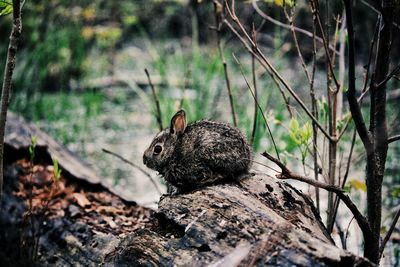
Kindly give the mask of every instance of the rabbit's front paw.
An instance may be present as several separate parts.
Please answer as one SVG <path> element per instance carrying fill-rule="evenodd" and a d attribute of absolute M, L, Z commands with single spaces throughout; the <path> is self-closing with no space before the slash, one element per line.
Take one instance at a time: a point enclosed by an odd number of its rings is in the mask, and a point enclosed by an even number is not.
<path fill-rule="evenodd" d="M 182 192 L 178 187 L 171 185 L 173 184 L 167 183 L 167 193 L 172 196 L 178 195 L 182 193 Z"/>

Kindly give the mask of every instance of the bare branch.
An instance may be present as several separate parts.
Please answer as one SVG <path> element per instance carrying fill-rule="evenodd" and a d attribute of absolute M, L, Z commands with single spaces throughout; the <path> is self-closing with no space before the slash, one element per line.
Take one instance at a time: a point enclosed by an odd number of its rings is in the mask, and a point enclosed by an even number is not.
<path fill-rule="evenodd" d="M 370 151 L 372 148 L 372 144 L 365 123 L 360 107 L 356 98 L 355 85 L 355 61 L 354 32 L 352 18 L 352 9 L 350 0 L 344 0 L 346 13 L 346 18 L 348 35 L 349 49 L 349 69 L 348 74 L 349 78 L 349 87 L 347 92 L 347 96 L 351 113 L 356 126 L 357 131 L 364 145 L 366 151 Z"/>
<path fill-rule="evenodd" d="M 345 244 L 347 243 L 347 239 L 349 235 L 349 229 L 355 217 L 353 216 L 351 220 L 350 220 L 346 229 L 346 233 L 344 242 Z M 347 248 L 343 248 L 346 249 L 347 249 Z M 345 246 L 347 247 L 347 245 Z"/>
<path fill-rule="evenodd" d="M 293 39 L 302 67 L 305 73 L 307 79 L 310 84 L 311 82 L 311 75 L 310 75 L 304 60 L 303 55 L 300 48 L 296 34 L 295 28 L 293 20 L 293 12 L 290 16 L 287 12 L 285 8 L 284 10 L 285 16 L 286 16 L 288 20 L 290 25 L 290 29 L 292 34 Z"/>
<path fill-rule="evenodd" d="M 374 31 L 373 38 L 371 39 L 369 51 L 368 61 L 366 65 L 366 71 L 364 81 L 364 85 L 362 91 L 363 92 L 365 92 L 367 89 L 368 82 L 369 80 L 372 58 L 373 53 L 376 40 L 378 35 L 379 23 L 379 17 L 376 22 L 375 30 Z"/>
<path fill-rule="evenodd" d="M 7 113 L 12 86 L 12 78 L 15 66 L 16 56 L 19 40 L 21 33 L 22 29 L 21 14 L 21 4 L 20 0 L 13 0 L 13 24 L 10 36 L 10 40 L 7 53 L 7 58 L 4 73 L 3 83 L 2 87 L 1 96 L 0 124 L 0 201 L 1 203 L 3 188 L 3 170 L 4 148 L 4 142 L 5 128 L 7 116 Z"/>
<path fill-rule="evenodd" d="M 229 76 L 228 72 L 227 65 L 224 55 L 221 42 L 221 36 L 220 32 L 221 26 L 223 19 L 223 11 L 224 11 L 223 7 L 218 1 L 214 1 L 214 8 L 216 24 L 217 42 L 219 52 L 221 60 L 223 65 L 225 78 L 226 85 L 228 92 L 229 101 L 231 109 L 233 124 L 236 128 L 237 126 L 237 119 L 235 110 L 234 105 L 232 93 Z"/>
<path fill-rule="evenodd" d="M 364 0 L 359 1 L 364 4 L 364 5 L 368 7 L 372 10 L 378 15 L 381 14 L 381 11 L 378 10 L 373 6 Z M 393 21 L 393 26 L 397 28 L 398 29 L 400 29 L 400 25 L 394 22 Z M 380 4 L 379 7 L 381 10 Z"/>
<path fill-rule="evenodd" d="M 341 183 L 341 188 L 345 188 L 344 187 L 347 181 L 349 172 L 350 170 L 350 166 L 352 161 L 352 157 L 355 144 L 357 131 L 355 130 L 354 129 L 349 155 L 347 160 L 346 169 L 345 173 L 343 177 L 343 181 Z M 337 213 L 340 201 L 336 196 L 334 204 L 333 216 L 333 220 L 336 220 Z"/>
<path fill-rule="evenodd" d="M 156 118 L 159 129 L 161 131 L 163 130 L 162 119 L 162 117 L 161 112 L 159 99 L 156 93 L 154 86 L 152 82 L 148 71 L 146 67 L 145 70 L 145 72 L 148 79 L 149 84 L 151 88 L 153 97 L 155 102 L 156 108 Z"/>
<path fill-rule="evenodd" d="M 387 144 L 400 140 L 400 135 L 396 135 L 389 137 L 387 141 L 389 143 Z"/>
<path fill-rule="evenodd" d="M 255 52 L 243 38 L 240 35 L 230 23 L 230 22 L 225 19 L 224 22 L 230 29 L 238 38 L 249 52 L 253 55 L 268 72 L 272 72 L 273 74 L 278 80 L 286 89 L 307 114 L 310 119 L 315 122 L 318 127 L 321 131 L 329 140 L 334 141 L 335 139 L 329 135 L 329 133 L 325 129 L 319 122 L 312 114 L 311 112 L 295 92 L 286 81 L 273 66 L 261 51 L 255 43 L 250 40 L 252 47 L 255 46 Z M 239 28 L 243 29 L 245 35 L 248 36 L 247 32 L 246 32 L 237 17 L 235 21 L 239 26 L 240 24 Z"/>
<path fill-rule="evenodd" d="M 388 74 L 386 78 L 377 85 L 375 86 L 378 88 L 379 88 L 384 85 L 392 78 L 399 73 L 400 69 L 400 65 L 399 65 L 391 71 L 390 74 Z"/>
<path fill-rule="evenodd" d="M 380 257 L 382 257 L 383 252 L 385 248 L 386 244 L 389 240 L 392 234 L 399 219 L 400 215 L 400 208 L 396 213 L 393 220 L 391 225 L 382 242 L 380 249 Z"/>
<path fill-rule="evenodd" d="M 350 112 L 350 115 L 346 122 L 342 130 L 338 136 L 337 139 L 337 141 L 338 143 L 346 131 L 349 125 L 349 124 L 352 120 L 352 115 Z M 361 95 L 357 100 L 358 104 L 361 105 L 362 101 L 365 96 L 369 91 L 369 86 Z"/>
<path fill-rule="evenodd" d="M 236 30 L 232 25 L 230 22 L 225 19 L 224 18 L 223 22 L 234 34 L 240 41 L 252 56 L 254 56 L 257 60 L 270 76 L 271 77 L 278 88 L 285 103 L 285 105 L 289 113 L 290 117 L 293 117 L 293 114 L 291 110 L 288 97 L 286 96 L 284 91 L 282 88 L 281 83 L 280 83 L 275 75 L 263 61 L 257 53 L 253 51 L 253 50 L 246 41 Z"/>
<path fill-rule="evenodd" d="M 336 90 L 340 90 L 340 85 L 335 75 L 333 68 L 333 63 L 329 53 L 329 45 L 328 41 L 325 36 L 324 29 L 323 29 L 321 20 L 318 9 L 316 5 L 315 0 L 311 0 L 312 11 L 313 15 L 322 34 L 322 37 L 326 55 L 328 68 L 336 86 Z"/>
<path fill-rule="evenodd" d="M 155 188 L 157 192 L 161 195 L 162 193 L 157 184 L 149 173 L 142 168 L 138 165 L 132 162 L 117 154 L 113 152 L 106 149 L 102 148 L 102 151 L 106 153 L 114 156 L 126 163 L 137 169 L 147 176 Z"/>
<path fill-rule="evenodd" d="M 376 23 L 375 31 L 372 39 L 370 43 L 370 47 L 369 52 L 368 61 L 366 65 L 366 69 L 364 81 L 364 85 L 363 87 L 361 96 L 359 96 L 358 101 L 357 99 L 359 105 L 361 105 L 363 99 L 369 91 L 371 87 L 367 87 L 368 83 L 370 70 L 370 66 L 372 61 L 372 57 L 373 51 L 374 46 L 378 31 L 379 23 L 379 18 Z M 341 138 L 342 138 L 348 127 L 350 122 L 352 121 L 352 115 L 351 113 L 345 124 L 342 130 L 339 134 L 337 138 L 337 142 L 339 142 Z"/>
<path fill-rule="evenodd" d="M 317 187 L 322 188 L 328 191 L 336 194 L 350 210 L 354 216 L 359 226 L 363 233 L 364 239 L 372 234 L 370 226 L 366 218 L 360 212 L 357 207 L 345 193 L 342 189 L 336 186 L 317 181 L 292 172 L 280 161 L 272 156 L 266 152 L 261 154 L 276 164 L 282 169 L 282 173 L 275 176 L 279 179 L 292 179 L 307 183 L 313 186 Z"/>
<path fill-rule="evenodd" d="M 256 70 L 255 59 L 254 55 L 251 55 L 251 61 L 252 79 L 254 91 L 254 107 L 253 124 L 250 142 L 253 144 L 255 138 L 257 127 L 258 106 L 258 94 L 257 83 Z M 255 43 L 257 42 L 257 31 L 255 28 L 255 26 L 253 22 L 252 37 Z"/>
<path fill-rule="evenodd" d="M 271 17 L 267 14 L 263 12 L 257 4 L 257 1 L 252 1 L 252 3 L 253 7 L 260 16 L 266 20 L 267 20 L 276 25 L 286 29 L 291 30 L 292 27 L 290 25 L 281 22 Z M 301 33 L 311 38 L 315 38 L 319 42 L 323 44 L 323 39 L 315 34 L 304 29 L 295 26 L 293 29 L 296 33 L 297 32 Z M 336 53 L 338 53 L 333 46 L 330 46 L 329 49 Z"/>
<path fill-rule="evenodd" d="M 260 154 L 276 164 L 281 168 L 282 172 L 282 173 L 277 176 L 277 178 L 282 179 L 292 179 L 301 181 L 314 186 L 317 187 L 322 188 L 330 192 L 339 193 L 343 193 L 344 191 L 340 188 L 334 185 L 329 184 L 311 179 L 301 175 L 294 173 L 287 168 L 281 161 L 275 158 L 266 152 L 262 152 L 264 153 Z"/>
<path fill-rule="evenodd" d="M 239 61 L 233 53 L 233 57 L 239 66 L 240 68 L 241 73 L 245 81 L 248 88 L 251 93 L 256 104 L 260 110 L 261 113 L 270 136 L 276 153 L 278 159 L 280 160 L 279 153 L 271 130 L 269 126 L 269 124 L 260 105 L 259 104 L 257 99 L 245 75 L 244 74 L 241 63 Z"/>
<path fill-rule="evenodd" d="M 339 50 L 338 61 L 339 75 L 338 73 L 339 78 L 339 82 L 341 86 L 340 90 L 336 90 L 337 98 L 337 118 L 341 118 L 343 113 L 343 88 L 345 77 L 346 66 L 345 65 L 345 57 L 346 41 L 345 43 L 346 35 L 346 18 L 345 11 L 343 11 L 339 35 Z"/>
<path fill-rule="evenodd" d="M 312 62 L 312 67 L 310 83 L 309 82 L 310 88 L 310 95 L 312 107 L 312 114 L 318 119 L 317 99 L 316 98 L 314 85 L 315 79 L 317 54 L 316 49 L 317 51 L 316 37 L 315 39 L 316 33 L 316 25 L 314 19 L 312 25 L 313 30 L 313 34 L 314 38 L 313 39 Z M 314 166 L 314 180 L 318 180 L 319 173 L 318 158 L 318 129 L 316 124 L 312 121 L 313 135 L 313 153 L 312 151 Z M 319 188 L 315 186 L 316 202 L 318 212 L 320 212 L 320 199 Z M 322 165 L 321 168 L 322 171 Z M 322 163 L 322 158 L 321 161 Z"/>

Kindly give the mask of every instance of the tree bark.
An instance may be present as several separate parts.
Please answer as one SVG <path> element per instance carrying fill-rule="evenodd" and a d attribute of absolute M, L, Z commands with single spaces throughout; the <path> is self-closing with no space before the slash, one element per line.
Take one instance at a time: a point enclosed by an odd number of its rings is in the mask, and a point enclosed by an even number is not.
<path fill-rule="evenodd" d="M 385 83 L 379 84 L 387 77 L 390 63 L 390 51 L 392 40 L 393 11 L 395 7 L 393 0 L 382 0 L 382 13 L 380 17 L 380 24 L 378 34 L 377 52 L 375 62 L 374 78 L 372 79 L 370 91 L 371 93 L 370 123 L 369 131 L 373 141 L 372 153 L 367 153 L 366 177 L 367 187 L 368 219 L 373 234 L 369 242 L 366 241 L 364 255 L 375 263 L 379 263 L 380 257 L 379 253 L 382 203 L 382 185 L 385 169 L 388 145 L 388 138 L 386 112 L 386 87 Z"/>

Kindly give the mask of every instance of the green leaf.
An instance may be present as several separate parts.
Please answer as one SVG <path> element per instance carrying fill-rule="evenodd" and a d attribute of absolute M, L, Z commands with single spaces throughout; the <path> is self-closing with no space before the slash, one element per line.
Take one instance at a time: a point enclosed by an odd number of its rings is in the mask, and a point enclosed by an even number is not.
<path fill-rule="evenodd" d="M 352 187 L 348 185 L 346 185 L 345 187 L 344 185 L 343 191 L 346 193 L 350 193 L 351 191 L 351 189 Z"/>
<path fill-rule="evenodd" d="M 37 144 L 37 136 L 31 136 L 31 145 L 29 147 L 30 160 L 32 163 L 35 157 L 35 148 Z"/>
<path fill-rule="evenodd" d="M 299 123 L 298 123 L 297 119 L 293 118 L 290 120 L 289 127 L 289 128 L 291 132 L 295 132 L 295 133 L 297 132 L 299 127 Z"/>
<path fill-rule="evenodd" d="M 293 141 L 298 145 L 300 145 L 302 143 L 300 139 L 298 137 L 296 132 L 292 132 L 291 130 L 290 135 L 290 137 L 292 141 Z"/>
<path fill-rule="evenodd" d="M 298 145 L 302 144 L 301 143 L 301 140 L 299 134 L 299 124 L 297 120 L 298 119 L 293 118 L 290 120 L 289 127 L 289 135 L 292 141 L 293 141 Z"/>
<path fill-rule="evenodd" d="M 312 127 L 310 123 L 308 122 L 306 122 L 301 129 L 300 133 L 301 137 L 301 139 L 302 143 L 307 144 L 312 135 Z"/>
<path fill-rule="evenodd" d="M 53 163 L 53 172 L 54 180 L 57 181 L 60 179 L 61 175 L 61 169 L 59 169 L 59 167 L 58 160 L 56 159 L 52 159 Z"/>
<path fill-rule="evenodd" d="M 37 143 L 37 136 L 33 135 L 35 136 L 31 136 L 31 143 L 33 147 L 36 147 Z"/>
<path fill-rule="evenodd" d="M 387 231 L 386 226 L 382 226 L 380 229 L 380 234 L 385 234 Z"/>
<path fill-rule="evenodd" d="M 397 198 L 399 198 L 400 196 L 400 186 L 396 186 L 392 189 L 391 193 L 392 197 Z"/>
<path fill-rule="evenodd" d="M 10 0 L 0 0 L 0 16 L 7 15 L 11 13 L 12 13 L 13 9 L 13 8 L 12 4 Z"/>
<path fill-rule="evenodd" d="M 284 6 L 294 7 L 293 6 L 297 3 L 293 0 L 275 0 L 273 1 L 275 5 L 283 7 Z M 267 1 L 270 2 L 272 1 Z"/>

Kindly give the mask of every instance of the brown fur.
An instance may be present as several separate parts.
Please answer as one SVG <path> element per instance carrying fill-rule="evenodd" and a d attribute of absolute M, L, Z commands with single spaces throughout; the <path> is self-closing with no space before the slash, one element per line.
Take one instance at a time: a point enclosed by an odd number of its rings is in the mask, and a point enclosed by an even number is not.
<path fill-rule="evenodd" d="M 156 136 L 149 147 L 145 152 L 143 156 L 144 164 L 150 168 L 158 171 L 164 178 L 168 184 L 175 187 L 176 193 L 195 189 L 204 186 L 224 182 L 235 181 L 237 177 L 248 172 L 251 164 L 252 153 L 249 145 L 245 137 L 240 130 L 225 123 L 204 120 L 192 123 L 186 126 L 186 120 L 184 111 L 180 110 L 171 120 L 171 127 L 163 131 Z M 161 146 L 163 150 L 159 153 L 155 153 L 155 146 Z"/>

